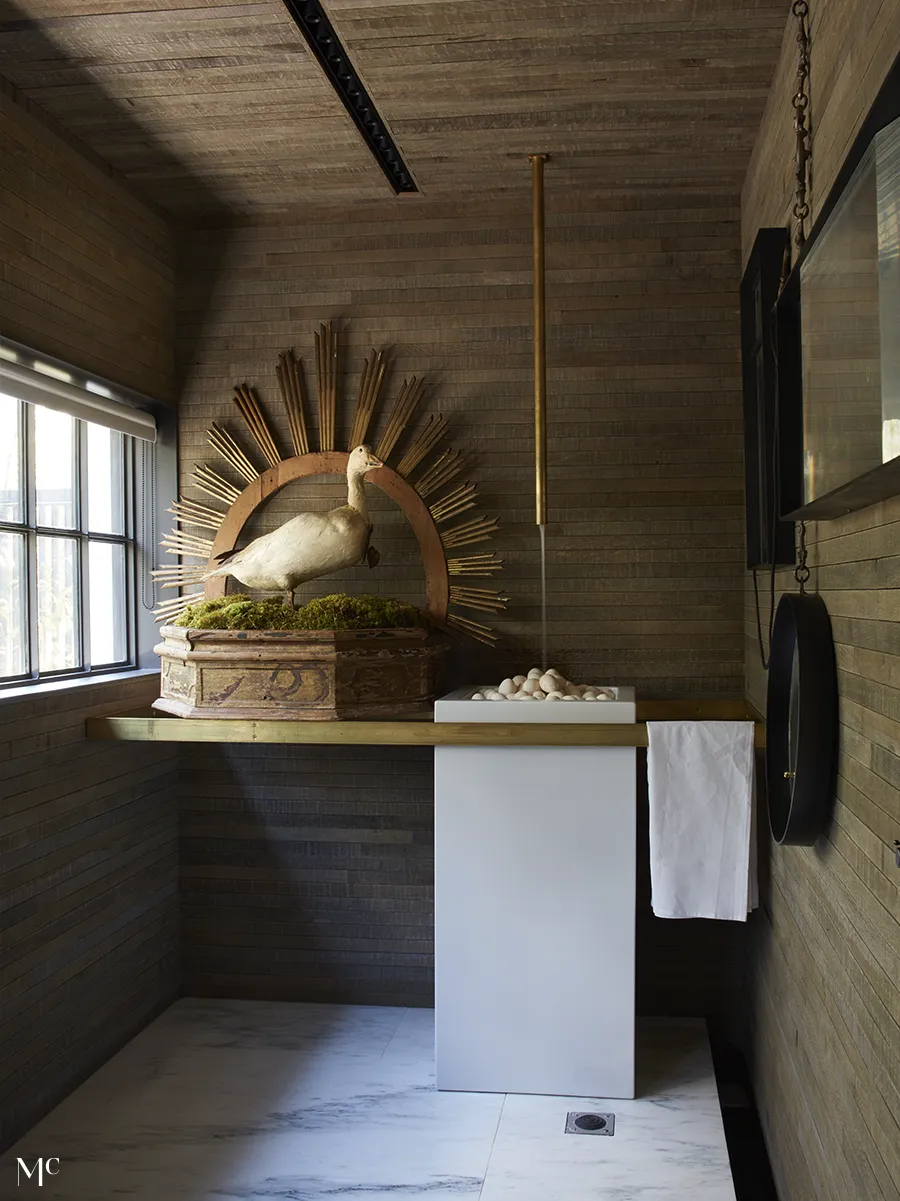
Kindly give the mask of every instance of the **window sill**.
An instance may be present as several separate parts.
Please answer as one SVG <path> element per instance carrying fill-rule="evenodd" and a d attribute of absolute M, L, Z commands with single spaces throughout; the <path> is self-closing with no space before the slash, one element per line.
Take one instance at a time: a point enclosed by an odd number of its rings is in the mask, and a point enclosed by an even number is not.
<path fill-rule="evenodd" d="M 92 688 L 117 682 L 159 676 L 159 668 L 131 668 L 102 674 L 62 679 L 45 680 L 27 683 L 17 686 L 0 689 L 0 707 L 5 702 L 20 701 L 24 699 L 51 694 L 82 691 L 86 688 Z"/>

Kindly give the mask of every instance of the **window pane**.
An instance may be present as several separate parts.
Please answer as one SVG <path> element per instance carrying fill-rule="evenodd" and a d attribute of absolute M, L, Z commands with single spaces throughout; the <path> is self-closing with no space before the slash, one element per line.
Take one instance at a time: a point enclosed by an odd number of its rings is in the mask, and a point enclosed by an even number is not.
<path fill-rule="evenodd" d="M 125 554 L 123 545 L 95 542 L 90 542 L 89 547 L 90 654 L 91 666 L 100 666 L 126 661 L 127 655 L 126 597 L 125 582 Z"/>
<path fill-rule="evenodd" d="M 35 405 L 35 456 L 36 512 L 38 525 L 73 529 L 76 523 L 74 473 L 75 420 L 67 415 Z"/>
<path fill-rule="evenodd" d="M 23 520 L 21 496 L 21 401 L 0 393 L 0 521 L 19 522 Z"/>
<path fill-rule="evenodd" d="M 76 599 L 76 578 L 77 544 L 74 539 L 45 536 L 37 538 L 37 588 L 39 667 L 40 672 L 63 670 L 80 666 L 76 633 L 77 604 Z"/>
<path fill-rule="evenodd" d="M 25 535 L 8 532 L 0 532 L 0 677 L 19 676 L 27 671 L 26 653 L 25 578 L 24 562 L 25 550 Z"/>
<path fill-rule="evenodd" d="M 94 532 L 121 534 L 125 532 L 124 467 L 123 434 L 87 422 L 87 469 L 88 529 Z"/>

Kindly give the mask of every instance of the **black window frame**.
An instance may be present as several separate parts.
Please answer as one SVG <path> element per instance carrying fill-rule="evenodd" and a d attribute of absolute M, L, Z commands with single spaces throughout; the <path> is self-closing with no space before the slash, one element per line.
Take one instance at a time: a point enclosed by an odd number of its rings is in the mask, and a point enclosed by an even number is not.
<path fill-rule="evenodd" d="M 0 676 L 0 696 L 3 690 L 46 681 L 92 678 L 137 667 L 138 593 L 138 554 L 136 488 L 136 438 L 122 432 L 124 529 L 121 534 L 91 531 L 88 524 L 87 449 L 88 421 L 74 416 L 75 428 L 73 474 L 75 497 L 75 522 L 71 529 L 38 525 L 36 512 L 35 461 L 35 404 L 16 398 L 11 390 L 5 394 L 11 396 L 19 410 L 19 483 L 22 521 L 0 520 L 0 533 L 13 533 L 24 538 L 26 671 L 13 676 Z M 60 538 L 76 542 L 76 612 L 75 629 L 78 664 L 69 668 L 41 671 L 39 665 L 37 578 L 38 537 Z M 90 663 L 89 561 L 90 546 L 97 543 L 119 545 L 124 549 L 125 594 L 123 599 L 125 658 L 96 666 Z"/>

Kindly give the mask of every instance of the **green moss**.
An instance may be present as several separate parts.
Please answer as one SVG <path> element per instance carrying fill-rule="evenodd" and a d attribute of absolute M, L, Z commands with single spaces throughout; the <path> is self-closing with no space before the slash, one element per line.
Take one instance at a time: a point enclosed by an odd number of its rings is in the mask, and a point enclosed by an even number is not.
<path fill-rule="evenodd" d="M 335 594 L 312 600 L 296 612 L 297 628 L 313 630 L 346 630 L 422 626 L 426 624 L 424 617 L 414 606 L 400 601 L 373 595 L 351 596 L 344 594 Z"/>
<path fill-rule="evenodd" d="M 410 604 L 373 595 L 353 596 L 337 594 L 315 599 L 294 611 L 276 599 L 256 601 L 242 594 L 201 601 L 188 607 L 175 621 L 178 626 L 199 629 L 270 630 L 346 630 L 424 626 L 426 622 L 420 611 Z"/>

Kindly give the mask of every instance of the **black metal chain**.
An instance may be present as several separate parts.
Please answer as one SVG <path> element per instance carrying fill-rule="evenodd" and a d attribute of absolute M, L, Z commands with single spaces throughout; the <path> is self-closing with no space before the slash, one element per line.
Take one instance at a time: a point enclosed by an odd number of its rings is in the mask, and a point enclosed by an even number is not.
<path fill-rule="evenodd" d="M 800 521 L 798 528 L 798 557 L 794 572 L 794 576 L 801 595 L 805 594 L 807 584 L 810 578 L 810 570 L 807 564 L 808 551 L 806 540 L 807 527 L 805 521 Z"/>
<path fill-rule="evenodd" d="M 808 185 L 811 154 L 811 132 L 809 116 L 810 37 L 809 32 L 809 0 L 794 0 L 791 10 L 797 22 L 796 42 L 798 49 L 798 61 L 795 91 L 792 100 L 796 141 L 795 158 L 795 198 L 793 213 L 796 222 L 794 240 L 798 248 L 803 246 L 806 237 L 805 224 L 811 214 L 808 200 Z M 807 563 L 808 553 L 806 537 L 807 533 L 806 522 L 801 520 L 798 529 L 798 552 L 794 575 L 801 595 L 805 594 L 807 584 L 810 578 L 810 570 Z"/>
<path fill-rule="evenodd" d="M 811 214 L 808 199 L 808 169 L 811 156 L 809 110 L 810 101 L 809 90 L 810 61 L 809 6 L 807 0 L 793 0 L 792 12 L 797 21 L 798 64 L 795 90 L 792 100 L 796 141 L 795 158 L 795 202 L 792 210 L 796 223 L 794 243 L 800 248 L 805 242 L 805 223 Z"/>

